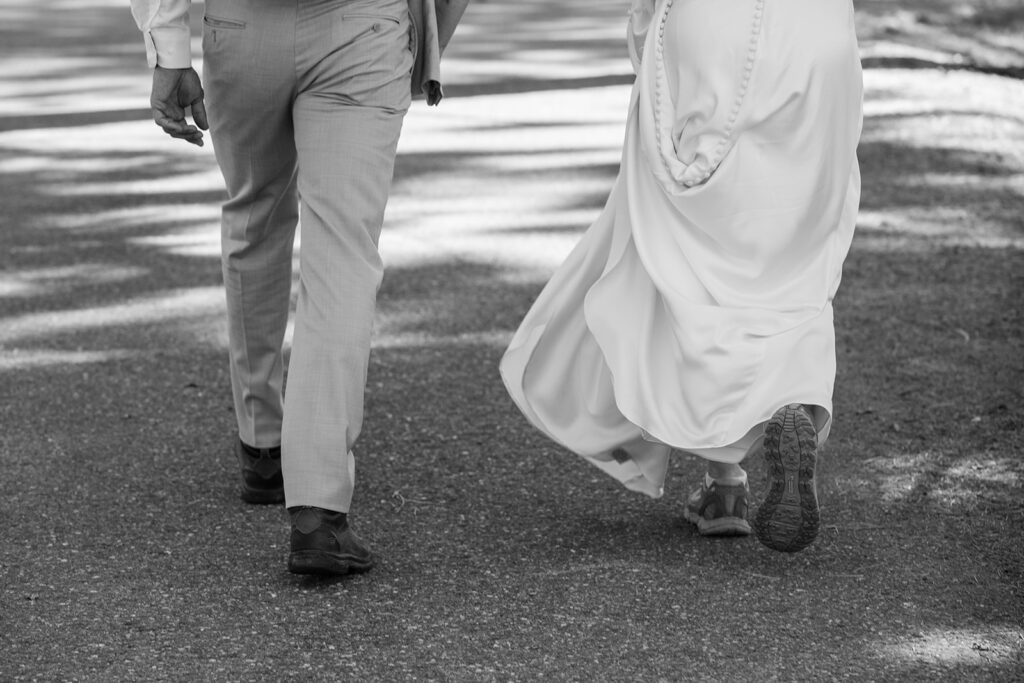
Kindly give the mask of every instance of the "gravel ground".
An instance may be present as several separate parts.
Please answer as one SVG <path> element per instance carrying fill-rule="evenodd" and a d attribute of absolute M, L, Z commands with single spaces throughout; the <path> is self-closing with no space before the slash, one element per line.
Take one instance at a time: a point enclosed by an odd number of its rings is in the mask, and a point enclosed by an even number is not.
<path fill-rule="evenodd" d="M 367 575 L 323 581 L 286 573 L 287 525 L 284 509 L 247 506 L 237 499 L 217 238 L 221 182 L 209 147 L 193 150 L 162 137 L 147 117 L 148 77 L 126 3 L 0 2 L 0 483 L 0 680 L 835 680 L 1012 680 L 1024 677 L 1023 361 L 1024 311 L 1024 82 L 1012 76 L 1024 65 L 1019 2 L 858 1 L 866 69 L 863 211 L 837 304 L 836 428 L 821 463 L 823 533 L 814 547 L 794 556 L 773 553 L 751 539 L 702 540 L 681 519 L 682 497 L 701 474 L 694 458 L 675 460 L 663 500 L 633 495 L 532 431 L 505 396 L 495 366 L 514 328 L 550 273 L 600 209 L 616 172 L 629 84 L 621 0 L 477 0 L 448 56 L 449 97 L 436 111 L 417 104 L 407 120 L 382 247 L 388 267 L 380 298 L 353 521 L 383 560 Z M 755 494 L 763 473 L 751 464 Z"/>

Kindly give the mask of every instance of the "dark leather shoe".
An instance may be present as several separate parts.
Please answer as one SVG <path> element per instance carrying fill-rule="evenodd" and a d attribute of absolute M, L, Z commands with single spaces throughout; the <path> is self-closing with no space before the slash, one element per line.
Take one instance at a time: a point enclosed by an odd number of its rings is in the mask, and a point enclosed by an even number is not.
<path fill-rule="evenodd" d="M 236 446 L 236 452 L 241 468 L 241 483 L 240 497 L 247 502 L 257 504 L 278 504 L 284 502 L 284 492 L 281 468 L 281 448 L 257 449 L 246 445 L 239 440 Z"/>
<path fill-rule="evenodd" d="M 291 519 L 290 554 L 288 564 L 289 572 L 301 574 L 341 575 L 368 571 L 376 564 L 373 556 L 348 526 L 346 513 L 334 512 L 315 507 L 297 507 L 288 509 Z"/>

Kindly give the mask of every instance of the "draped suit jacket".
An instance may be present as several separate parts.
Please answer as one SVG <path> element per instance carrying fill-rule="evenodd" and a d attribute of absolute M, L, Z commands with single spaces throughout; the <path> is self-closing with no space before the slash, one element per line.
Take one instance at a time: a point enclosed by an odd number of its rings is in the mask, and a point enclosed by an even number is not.
<path fill-rule="evenodd" d="M 414 96 L 425 95 L 429 105 L 436 105 L 442 97 L 440 63 L 441 55 L 451 38 L 470 0 L 407 0 L 413 27 L 413 53 L 415 57 L 411 87 Z"/>

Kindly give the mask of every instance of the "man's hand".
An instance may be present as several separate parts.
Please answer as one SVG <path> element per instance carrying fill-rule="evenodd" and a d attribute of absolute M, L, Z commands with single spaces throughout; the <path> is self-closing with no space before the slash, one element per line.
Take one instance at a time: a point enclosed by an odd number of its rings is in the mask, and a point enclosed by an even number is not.
<path fill-rule="evenodd" d="M 203 146 L 203 134 L 199 129 L 205 130 L 209 128 L 203 97 L 204 95 L 199 76 L 193 68 L 169 69 L 158 66 L 154 68 L 151 105 L 155 122 L 169 135 L 199 146 Z M 189 125 L 185 119 L 185 107 L 190 107 L 194 125 Z"/>

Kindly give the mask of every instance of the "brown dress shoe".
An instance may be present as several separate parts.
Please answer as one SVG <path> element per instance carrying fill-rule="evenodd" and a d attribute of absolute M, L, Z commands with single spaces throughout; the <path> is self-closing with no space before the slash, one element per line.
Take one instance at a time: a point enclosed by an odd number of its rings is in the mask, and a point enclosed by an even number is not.
<path fill-rule="evenodd" d="M 372 553 L 366 548 L 348 525 L 346 514 L 313 507 L 295 507 L 288 510 L 291 520 L 290 553 L 288 565 L 289 572 L 300 574 L 340 575 L 369 571 L 376 563 Z"/>

